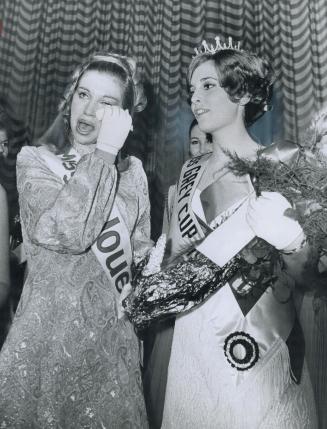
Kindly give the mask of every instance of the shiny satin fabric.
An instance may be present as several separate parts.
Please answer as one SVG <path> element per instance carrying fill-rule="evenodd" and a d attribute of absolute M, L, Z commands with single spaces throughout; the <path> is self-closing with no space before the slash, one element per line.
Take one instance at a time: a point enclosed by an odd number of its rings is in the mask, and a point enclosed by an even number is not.
<path fill-rule="evenodd" d="M 267 158 L 277 163 L 280 162 L 286 163 L 287 165 L 291 165 L 292 163 L 297 161 L 300 155 L 301 148 L 297 145 L 289 141 L 284 141 L 271 145 L 262 150 L 261 154 Z"/>

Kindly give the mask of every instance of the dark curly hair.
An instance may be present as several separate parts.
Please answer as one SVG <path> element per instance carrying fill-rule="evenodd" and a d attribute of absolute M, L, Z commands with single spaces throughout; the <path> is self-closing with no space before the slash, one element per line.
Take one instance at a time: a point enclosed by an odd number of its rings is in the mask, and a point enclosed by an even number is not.
<path fill-rule="evenodd" d="M 207 52 L 200 54 L 193 58 L 188 70 L 187 81 L 189 86 L 193 74 L 196 68 L 201 64 L 209 60 L 214 60 L 220 85 L 227 93 L 231 101 L 237 103 L 246 95 L 250 97 L 249 101 L 245 106 L 245 115 L 244 119 L 246 127 L 251 125 L 268 110 L 272 95 L 272 86 L 274 78 L 274 74 L 271 65 L 264 59 L 259 57 L 255 54 L 250 52 L 234 49 L 223 49 L 212 54 Z"/>

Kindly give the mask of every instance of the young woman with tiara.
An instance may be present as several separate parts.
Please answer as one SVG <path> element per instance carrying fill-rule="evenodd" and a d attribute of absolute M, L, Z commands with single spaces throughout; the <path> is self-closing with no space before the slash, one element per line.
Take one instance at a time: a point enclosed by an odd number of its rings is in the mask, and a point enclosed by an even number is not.
<path fill-rule="evenodd" d="M 191 107 L 201 130 L 212 135 L 213 152 L 187 161 L 182 168 L 173 207 L 162 270 L 156 274 L 157 264 L 150 259 L 140 279 L 140 288 L 135 289 L 136 303 L 143 304 L 137 297 L 138 291 L 149 300 L 142 306 L 135 307 L 135 321 L 145 319 L 149 307 L 157 319 L 177 313 L 166 379 L 163 415 L 155 427 L 166 429 L 226 429 L 249 429 L 288 428 L 315 429 L 317 425 L 313 392 L 304 356 L 303 336 L 296 314 L 296 296 L 299 291 L 294 285 L 296 281 L 300 283 L 309 252 L 304 233 L 298 221 L 288 216 L 291 206 L 287 199 L 278 192 L 259 192 L 258 179 L 248 174 L 236 174 L 231 159 L 256 161 L 260 147 L 248 134 L 247 127 L 266 112 L 271 96 L 274 76 L 270 64 L 255 54 L 241 50 L 230 41 L 228 45 L 222 44 L 217 37 L 215 46 L 204 44 L 192 61 L 188 71 L 188 83 L 191 96 Z M 202 281 L 209 272 L 209 280 Z"/>

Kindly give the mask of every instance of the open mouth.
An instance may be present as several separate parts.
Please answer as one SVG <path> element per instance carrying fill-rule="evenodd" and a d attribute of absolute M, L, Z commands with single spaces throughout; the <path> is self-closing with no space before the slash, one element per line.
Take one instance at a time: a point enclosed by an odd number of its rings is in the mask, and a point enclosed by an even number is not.
<path fill-rule="evenodd" d="M 83 135 L 86 135 L 93 131 L 95 128 L 95 126 L 91 123 L 87 121 L 83 120 L 79 120 L 77 123 L 77 127 L 76 127 L 78 132 Z"/>

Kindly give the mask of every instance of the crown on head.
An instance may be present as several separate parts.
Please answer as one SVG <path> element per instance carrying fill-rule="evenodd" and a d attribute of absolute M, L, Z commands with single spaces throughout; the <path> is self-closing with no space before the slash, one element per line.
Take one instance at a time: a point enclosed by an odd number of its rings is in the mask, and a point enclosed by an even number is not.
<path fill-rule="evenodd" d="M 209 44 L 204 40 L 203 40 L 200 47 L 198 48 L 194 48 L 194 50 L 196 54 L 196 56 L 201 54 L 208 53 L 213 54 L 221 50 L 231 49 L 236 50 L 240 50 L 240 42 L 237 42 L 234 46 L 233 43 L 232 37 L 228 37 L 228 44 L 226 43 L 221 43 L 219 35 L 215 37 L 216 45 L 215 47 L 213 44 Z"/>

